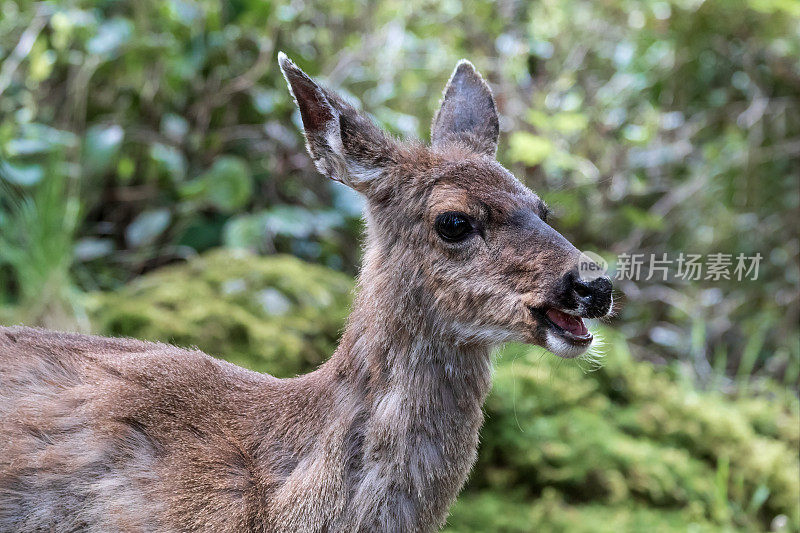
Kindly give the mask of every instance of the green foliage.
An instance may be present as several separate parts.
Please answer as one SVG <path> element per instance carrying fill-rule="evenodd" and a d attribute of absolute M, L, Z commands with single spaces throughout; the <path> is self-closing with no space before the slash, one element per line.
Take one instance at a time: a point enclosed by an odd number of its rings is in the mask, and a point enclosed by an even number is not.
<path fill-rule="evenodd" d="M 59 173 L 57 166 L 49 165 L 26 194 L 12 180 L 0 181 L 0 288 L 0 317 L 3 321 L 40 324 L 55 328 L 89 328 L 80 303 L 80 296 L 73 283 L 70 271 L 73 261 L 74 237 L 81 207 L 74 181 Z M 30 147 L 32 151 L 43 147 L 32 143 Z M 0 168 L 0 175 L 7 176 L 7 169 Z"/>
<path fill-rule="evenodd" d="M 628 508 L 664 509 L 675 521 L 674 531 L 695 523 L 735 529 L 761 530 L 779 515 L 787 515 L 793 528 L 800 524 L 800 483 L 797 450 L 800 445 L 800 405 L 793 394 L 780 388 L 764 390 L 761 395 L 732 398 L 719 393 L 698 391 L 678 376 L 632 360 L 624 342 L 614 338 L 602 369 L 584 375 L 578 368 L 521 345 L 507 348 L 496 372 L 494 390 L 486 405 L 487 417 L 477 468 L 469 486 L 481 506 L 497 505 L 489 495 L 508 494 L 509 516 L 517 515 L 509 531 L 524 531 L 529 518 L 554 506 L 569 512 L 592 512 L 592 505 L 602 503 L 611 525 L 617 522 L 612 516 L 622 513 L 622 520 L 648 520 L 648 512 L 623 513 Z M 456 507 L 456 530 L 474 531 L 468 509 L 465 519 L 457 518 L 462 506 Z M 552 530 L 566 530 L 566 523 L 556 521 Z M 589 531 L 594 521 L 576 529 Z"/>
<path fill-rule="evenodd" d="M 445 531 L 449 533 L 468 533 L 489 531 L 507 533 L 528 533 L 532 531 L 544 531 L 556 533 L 613 533 L 628 532 L 643 533 L 655 531 L 666 533 L 707 533 L 734 532 L 736 528 L 720 525 L 681 510 L 665 509 L 656 509 L 637 503 L 622 505 L 594 504 L 567 504 L 559 492 L 546 488 L 539 499 L 532 501 L 506 494 L 487 491 L 466 494 L 459 499 L 453 508 Z"/>
<path fill-rule="evenodd" d="M 101 175 L 111 170 L 111 166 L 117 157 L 123 140 L 124 132 L 122 128 L 118 125 L 96 125 L 87 129 L 84 144 L 84 150 L 82 164 L 85 175 L 89 177 Z"/>
<path fill-rule="evenodd" d="M 523 163 L 530 166 L 538 165 L 554 152 L 554 148 L 551 141 L 544 137 L 534 135 L 527 132 L 517 132 L 511 135 L 509 151 L 509 158 L 513 161 Z"/>
<path fill-rule="evenodd" d="M 487 0 L 457 0 L 440 3 L 417 0 L 304 2 L 142 0 L 130 1 L 65 0 L 58 2 L 3 2 L 0 33 L 0 179 L 29 195 L 48 172 L 80 180 L 81 218 L 71 232 L 79 247 L 70 281 L 87 290 L 115 287 L 150 268 L 214 247 L 230 245 L 265 252 L 285 252 L 353 273 L 358 262 L 359 203 L 317 175 L 304 152 L 297 114 L 274 59 L 280 49 L 370 113 L 393 133 L 424 138 L 446 76 L 457 59 L 468 56 L 490 80 L 498 99 L 504 133 L 498 157 L 553 206 L 555 223 L 579 248 L 597 251 L 609 259 L 620 253 L 761 253 L 764 259 L 758 281 L 618 283 L 626 302 L 620 318 L 638 356 L 688 360 L 702 382 L 714 380 L 712 368 L 741 382 L 751 374 L 776 376 L 796 385 L 800 371 L 798 297 L 800 244 L 795 231 L 800 194 L 796 163 L 800 133 L 800 45 L 794 0 L 662 0 L 599 2 L 580 0 L 498 3 Z M 13 297 L 14 281 L 0 289 L 6 301 Z"/>
<path fill-rule="evenodd" d="M 280 377 L 288 377 L 311 369 L 332 353 L 349 306 L 352 282 L 342 274 L 286 256 L 257 257 L 243 250 L 233 251 L 218 250 L 190 260 L 185 264 L 170 266 L 144 276 L 116 292 L 91 294 L 88 307 L 98 329 L 104 334 L 162 341 L 184 346 L 196 346 L 202 350 L 256 370 L 269 372 Z"/>
<path fill-rule="evenodd" d="M 182 195 L 187 198 L 195 199 L 203 205 L 211 206 L 220 210 L 231 212 L 244 206 L 252 195 L 252 184 L 249 170 L 245 161 L 239 158 L 230 156 L 222 156 L 214 162 L 209 170 L 194 180 L 186 184 L 181 190 Z"/>

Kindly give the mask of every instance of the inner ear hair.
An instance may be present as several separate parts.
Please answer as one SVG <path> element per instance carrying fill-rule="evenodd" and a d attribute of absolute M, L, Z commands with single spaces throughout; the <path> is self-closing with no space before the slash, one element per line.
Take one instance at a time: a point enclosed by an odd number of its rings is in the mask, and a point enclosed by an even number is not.
<path fill-rule="evenodd" d="M 279 64 L 290 91 L 300 111 L 305 132 L 317 133 L 325 130 L 336 116 L 336 114 L 323 89 L 289 59 L 283 52 L 279 52 L 278 57 Z"/>
<path fill-rule="evenodd" d="M 333 91 L 322 87 L 295 65 L 284 53 L 279 52 L 278 61 L 301 114 L 307 148 L 317 168 L 320 172 L 361 192 L 366 192 L 383 175 L 387 165 L 393 161 L 396 151 L 396 143 L 368 118 L 359 112 Z"/>

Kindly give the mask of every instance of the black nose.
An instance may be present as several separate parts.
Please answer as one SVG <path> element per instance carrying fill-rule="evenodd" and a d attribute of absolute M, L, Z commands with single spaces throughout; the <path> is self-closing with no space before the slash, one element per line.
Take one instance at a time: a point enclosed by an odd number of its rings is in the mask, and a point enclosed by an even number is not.
<path fill-rule="evenodd" d="M 583 317 L 590 318 L 600 317 L 606 315 L 610 310 L 612 302 L 612 285 L 609 277 L 599 277 L 592 280 L 581 279 L 573 272 L 567 274 L 566 284 L 569 294 L 569 298 L 574 300 L 575 308 Z"/>

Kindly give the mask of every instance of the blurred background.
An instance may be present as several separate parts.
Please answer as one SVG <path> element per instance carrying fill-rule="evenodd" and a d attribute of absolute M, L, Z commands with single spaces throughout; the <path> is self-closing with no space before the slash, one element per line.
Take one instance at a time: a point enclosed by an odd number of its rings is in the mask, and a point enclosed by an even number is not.
<path fill-rule="evenodd" d="M 607 339 L 605 364 L 598 370 L 559 360 L 537 348 L 510 345 L 500 353 L 478 464 L 450 519 L 448 531 L 797 531 L 800 526 L 800 406 L 799 254 L 800 200 L 800 3 L 796 0 L 474 0 L 306 1 L 72 0 L 41 2 L 0 1 L 0 322 L 161 340 L 195 346 L 254 369 L 285 377 L 312 369 L 333 351 L 348 309 L 360 259 L 361 199 L 317 174 L 305 152 L 297 113 L 275 61 L 279 49 L 397 135 L 425 139 L 445 82 L 459 58 L 469 58 L 492 85 L 501 115 L 500 161 L 551 205 L 555 226 L 581 249 L 600 253 L 615 271 L 619 254 L 727 254 L 763 257 L 756 280 L 617 280 L 620 312 L 602 328 Z"/>

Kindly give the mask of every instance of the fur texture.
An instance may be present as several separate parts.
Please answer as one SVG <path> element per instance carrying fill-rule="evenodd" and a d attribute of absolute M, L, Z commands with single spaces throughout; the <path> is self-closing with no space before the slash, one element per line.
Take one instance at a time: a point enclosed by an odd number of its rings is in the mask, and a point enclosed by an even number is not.
<path fill-rule="evenodd" d="M 552 345 L 553 329 L 534 311 L 556 305 L 577 314 L 583 304 L 568 283 L 576 270 L 578 251 L 544 221 L 543 202 L 494 160 L 498 119 L 489 87 L 467 61 L 459 64 L 451 79 L 433 127 L 433 147 L 396 142 L 332 92 L 319 86 L 282 55 L 280 62 L 301 112 L 309 151 L 320 171 L 357 189 L 367 197 L 366 251 L 357 296 L 342 341 L 330 360 L 308 375 L 282 380 L 251 372 L 198 352 L 161 344 L 60 333 L 20 327 L 0 328 L 0 531 L 12 531 L 407 532 L 431 531 L 441 526 L 475 459 L 484 401 L 491 384 L 490 347 L 509 340 Z M 447 242 L 436 233 L 437 214 L 456 211 L 470 217 L 475 231 L 461 242 Z M 563 355 L 582 351 L 570 345 Z"/>

